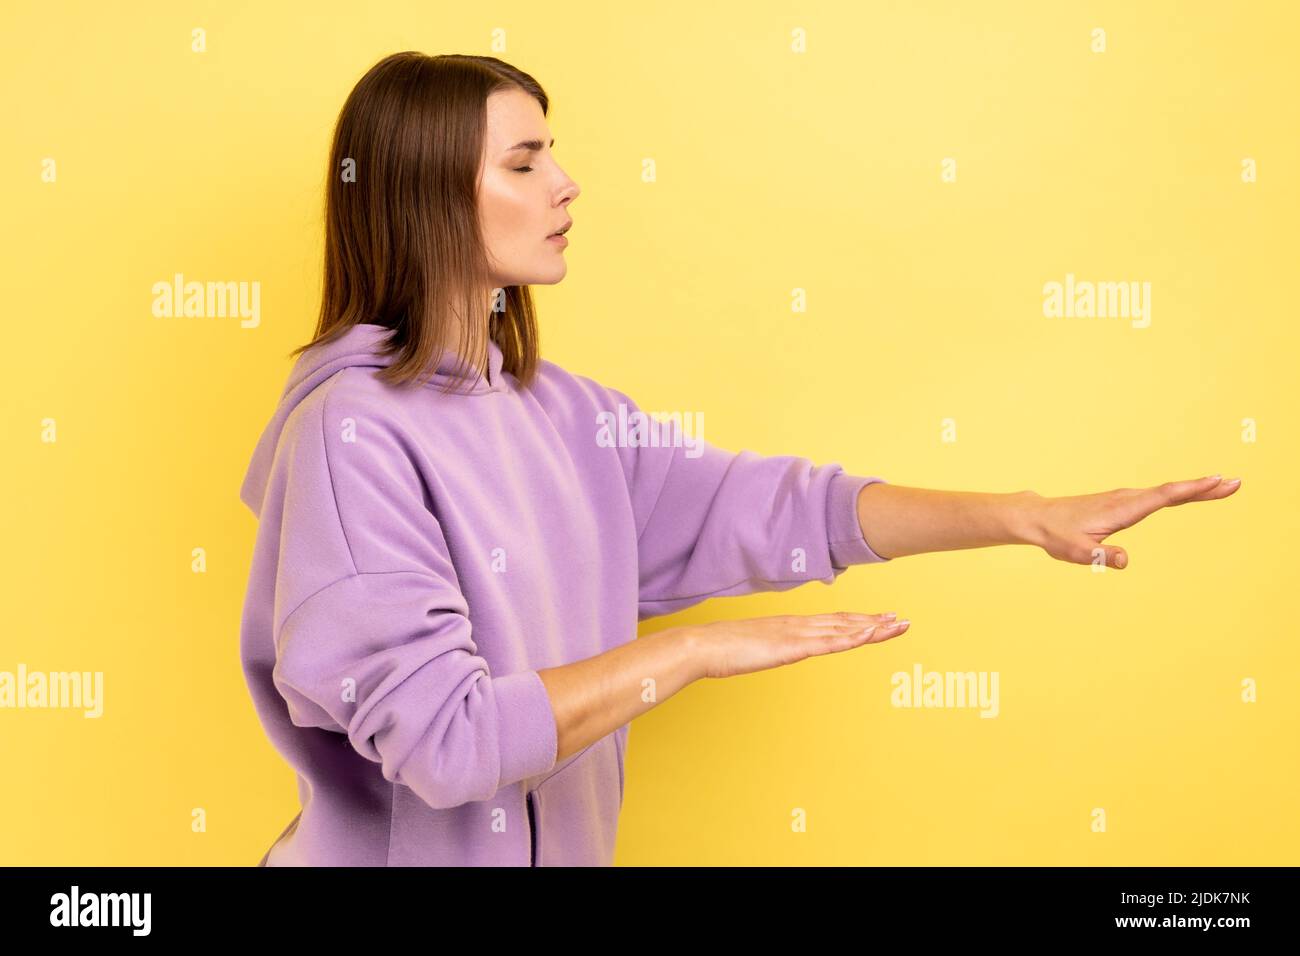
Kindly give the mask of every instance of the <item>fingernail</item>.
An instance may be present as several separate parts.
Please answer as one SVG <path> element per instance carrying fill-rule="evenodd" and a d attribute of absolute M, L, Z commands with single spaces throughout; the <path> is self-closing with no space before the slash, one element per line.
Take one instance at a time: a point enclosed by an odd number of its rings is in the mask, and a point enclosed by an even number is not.
<path fill-rule="evenodd" d="M 910 619 L 904 619 L 895 622 L 893 626 L 902 627 L 906 626 L 910 624 Z"/>
<path fill-rule="evenodd" d="M 881 615 L 883 617 L 889 619 L 894 619 L 896 616 L 896 612 L 888 612 Z"/>
<path fill-rule="evenodd" d="M 1239 484 L 1242 480 L 1239 478 L 1235 478 L 1227 481 L 1226 483 L 1232 485 Z"/>
<path fill-rule="evenodd" d="M 1221 474 L 1214 474 L 1216 475 L 1207 476 L 1207 480 L 1212 479 L 1219 480 L 1222 478 Z"/>

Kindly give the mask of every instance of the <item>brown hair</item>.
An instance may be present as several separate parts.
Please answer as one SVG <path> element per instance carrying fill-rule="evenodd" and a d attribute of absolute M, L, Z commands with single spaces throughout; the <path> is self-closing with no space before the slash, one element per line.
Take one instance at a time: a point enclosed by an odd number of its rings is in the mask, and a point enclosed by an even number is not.
<path fill-rule="evenodd" d="M 432 56 L 408 50 L 383 58 L 360 79 L 344 103 L 334 130 L 326 190 L 323 294 L 315 338 L 291 352 L 291 356 L 338 338 L 359 322 L 391 327 L 384 352 L 395 360 L 376 374 L 387 383 L 401 386 L 432 372 L 447 345 L 451 323 L 459 324 L 456 382 L 464 380 L 473 360 L 487 366 L 482 314 L 488 312 L 487 333 L 502 351 L 503 367 L 527 387 L 539 366 L 539 347 L 535 309 L 528 285 L 494 289 L 491 303 L 481 299 L 491 280 L 477 209 L 478 178 L 484 146 L 487 96 L 515 86 L 537 99 L 545 116 L 549 97 L 531 76 L 494 57 L 451 54 Z"/>

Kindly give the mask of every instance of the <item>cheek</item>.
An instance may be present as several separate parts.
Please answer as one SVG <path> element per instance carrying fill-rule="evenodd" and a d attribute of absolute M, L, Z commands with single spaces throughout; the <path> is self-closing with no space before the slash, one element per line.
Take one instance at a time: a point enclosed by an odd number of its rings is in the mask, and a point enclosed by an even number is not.
<path fill-rule="evenodd" d="M 498 181 L 484 185 L 480 212 L 486 238 L 490 245 L 504 251 L 526 245 L 536 217 L 535 204 L 526 194 L 526 189 L 518 185 L 512 187 L 506 182 Z"/>

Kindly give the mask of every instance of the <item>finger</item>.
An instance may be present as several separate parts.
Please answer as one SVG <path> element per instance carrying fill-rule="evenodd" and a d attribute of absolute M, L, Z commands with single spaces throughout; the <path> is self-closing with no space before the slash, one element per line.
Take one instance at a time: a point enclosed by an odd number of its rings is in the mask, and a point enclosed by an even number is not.
<path fill-rule="evenodd" d="M 1104 555 L 1103 563 L 1108 567 L 1122 570 L 1129 565 L 1129 557 L 1127 552 L 1123 547 L 1101 544 L 1087 537 L 1078 540 L 1070 554 L 1070 559 L 1073 563 L 1094 565 Z"/>
<path fill-rule="evenodd" d="M 905 620 L 868 626 L 844 633 L 813 635 L 812 640 L 819 642 L 823 650 L 819 653 L 826 653 L 845 650 L 865 644 L 883 642 L 899 635 L 906 631 L 910 625 L 910 620 Z"/>
<path fill-rule="evenodd" d="M 867 644 L 880 643 L 898 636 L 907 631 L 910 625 L 910 620 L 905 619 L 900 621 L 868 626 L 849 633 L 827 634 L 812 636 L 814 650 L 809 652 L 809 656 L 839 652 Z"/>
<path fill-rule="evenodd" d="M 896 619 L 896 612 L 889 612 L 870 614 L 855 612 L 837 612 L 829 614 L 811 615 L 806 619 L 809 624 L 819 626 L 847 626 L 853 628 L 860 628 L 865 625 Z"/>
<path fill-rule="evenodd" d="M 903 619 L 882 627 L 877 627 L 875 631 L 864 643 L 877 644 L 901 635 L 907 631 L 910 625 L 910 620 Z"/>
<path fill-rule="evenodd" d="M 843 633 L 854 634 L 866 627 L 887 625 L 893 622 L 892 618 L 879 618 L 875 619 L 857 621 L 850 623 L 834 623 L 810 625 L 807 631 L 812 634 L 837 633 Z"/>
<path fill-rule="evenodd" d="M 1157 487 L 1166 505 L 1176 505 L 1197 499 L 1201 496 L 1216 491 L 1224 482 L 1219 474 L 1199 479 L 1169 482 Z"/>
<path fill-rule="evenodd" d="M 1192 497 L 1188 501 L 1203 501 L 1216 500 L 1227 497 L 1235 493 L 1241 486 L 1241 478 L 1234 478 L 1220 481 L 1205 491 Z"/>
<path fill-rule="evenodd" d="M 1212 476 L 1207 478 L 1170 482 L 1138 490 L 1128 503 L 1129 508 L 1136 509 L 1125 516 L 1124 523 L 1125 528 L 1134 524 L 1163 508 L 1184 503 L 1217 487 L 1221 482 L 1221 476 Z"/>
<path fill-rule="evenodd" d="M 846 632 L 833 631 L 807 635 L 802 638 L 808 642 L 807 656 L 816 656 L 848 650 L 868 642 L 879 626 L 873 624 Z"/>

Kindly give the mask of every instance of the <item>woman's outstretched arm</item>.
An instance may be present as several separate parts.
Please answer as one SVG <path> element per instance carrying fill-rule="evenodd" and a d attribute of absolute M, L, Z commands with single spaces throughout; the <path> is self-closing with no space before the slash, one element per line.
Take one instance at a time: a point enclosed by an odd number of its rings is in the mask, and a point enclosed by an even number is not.
<path fill-rule="evenodd" d="M 1230 497 L 1240 486 L 1240 479 L 1224 480 L 1217 475 L 1206 478 L 1171 482 L 1143 489 L 1123 488 L 1100 493 L 1063 497 L 1044 497 L 1032 491 L 1004 493 L 953 492 L 874 483 L 861 488 L 858 499 L 858 517 L 866 540 L 877 554 L 889 559 L 928 552 L 967 549 L 1006 544 L 1031 544 L 1042 548 L 1055 559 L 1081 564 L 1101 563 L 1120 570 L 1128 565 L 1128 553 L 1121 547 L 1100 545 L 1101 540 L 1167 506 Z"/>

